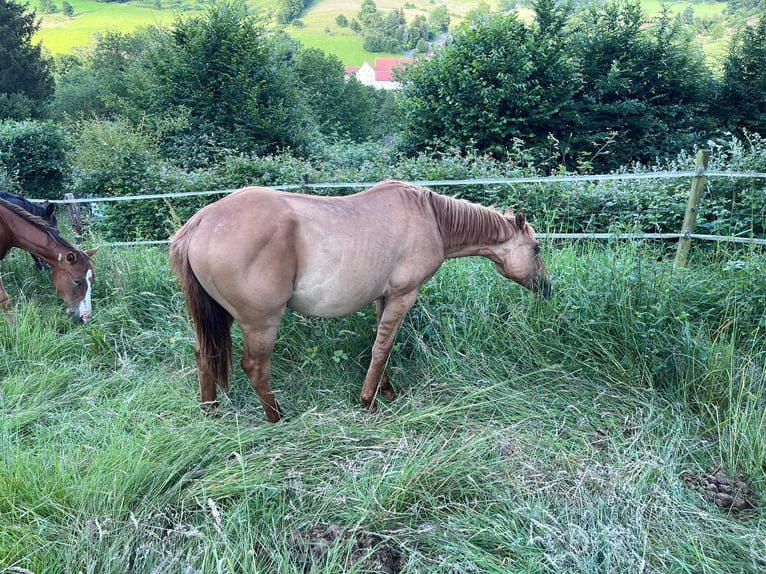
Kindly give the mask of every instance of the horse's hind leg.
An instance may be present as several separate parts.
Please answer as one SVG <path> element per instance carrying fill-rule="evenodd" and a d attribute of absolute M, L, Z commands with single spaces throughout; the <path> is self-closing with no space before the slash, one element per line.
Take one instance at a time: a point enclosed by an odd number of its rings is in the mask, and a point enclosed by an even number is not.
<path fill-rule="evenodd" d="M 244 345 L 243 356 L 241 364 L 260 400 L 267 418 L 271 422 L 277 422 L 283 417 L 283 413 L 275 397 L 269 384 L 270 364 L 279 324 L 279 318 L 275 325 L 256 328 L 242 328 L 244 339 Z"/>
<path fill-rule="evenodd" d="M 201 396 L 201 404 L 205 410 L 218 408 L 216 381 L 211 368 L 207 361 L 203 360 L 199 343 L 195 342 L 194 348 L 198 374 Z"/>

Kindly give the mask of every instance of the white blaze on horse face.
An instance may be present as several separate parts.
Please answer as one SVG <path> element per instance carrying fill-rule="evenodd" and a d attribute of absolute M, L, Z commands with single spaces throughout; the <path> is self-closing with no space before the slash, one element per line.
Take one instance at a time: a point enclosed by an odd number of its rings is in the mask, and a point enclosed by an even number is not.
<path fill-rule="evenodd" d="M 74 311 L 76 318 L 85 322 L 86 322 L 90 319 L 92 306 L 91 303 L 91 290 L 92 270 L 88 269 L 85 279 L 87 284 L 87 288 L 85 296 L 83 300 Z"/>

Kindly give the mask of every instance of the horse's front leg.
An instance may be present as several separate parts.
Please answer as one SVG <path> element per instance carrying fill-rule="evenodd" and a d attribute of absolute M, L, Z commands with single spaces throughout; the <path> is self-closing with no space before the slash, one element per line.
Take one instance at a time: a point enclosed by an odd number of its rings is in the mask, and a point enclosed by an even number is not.
<path fill-rule="evenodd" d="M 390 382 L 388 370 L 384 363 L 383 371 L 379 382 L 378 389 L 382 397 L 386 400 L 393 400 L 395 397 L 395 392 Z M 385 309 L 385 299 L 382 297 L 375 301 L 376 313 L 376 328 L 380 324 L 384 309 Z"/>
<path fill-rule="evenodd" d="M 11 308 L 10 299 L 2 281 L 2 277 L 0 274 L 0 310 L 6 317 L 6 318 L 10 324 L 14 324 L 15 321 L 11 312 Z"/>
<path fill-rule="evenodd" d="M 375 411 L 374 400 L 379 387 L 383 396 L 389 395 L 392 399 L 394 394 L 387 375 L 385 371 L 385 367 L 399 327 L 404 317 L 415 303 L 418 293 L 417 289 L 407 293 L 386 297 L 384 301 L 376 302 L 376 308 L 379 314 L 376 338 L 372 349 L 370 365 L 361 392 L 361 402 L 373 412 Z"/>
<path fill-rule="evenodd" d="M 241 364 L 259 398 L 267 418 L 271 422 L 278 422 L 284 415 L 273 393 L 269 383 L 271 357 L 275 343 L 279 322 L 278 318 L 276 324 L 271 326 L 243 327 L 244 343 L 243 355 Z"/>

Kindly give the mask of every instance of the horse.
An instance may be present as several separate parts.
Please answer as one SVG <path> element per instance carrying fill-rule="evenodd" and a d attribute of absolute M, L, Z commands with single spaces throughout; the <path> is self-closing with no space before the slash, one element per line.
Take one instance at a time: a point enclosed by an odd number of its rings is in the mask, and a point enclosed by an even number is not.
<path fill-rule="evenodd" d="M 432 277 L 446 259 L 480 255 L 492 261 L 499 274 L 548 299 L 551 295 L 551 280 L 540 256 L 540 245 L 523 209 L 514 214 L 511 208 L 504 213 L 399 181 L 386 181 L 356 194 L 336 198 L 283 192 L 260 187 L 246 187 L 196 212 L 171 239 L 170 262 L 184 295 L 186 307 L 195 331 L 195 355 L 203 409 L 217 408 L 217 385 L 228 394 L 232 355 L 231 328 L 235 320 L 245 337 L 241 364 L 270 422 L 280 421 L 284 414 L 269 385 L 270 363 L 279 325 L 286 309 L 321 317 L 337 317 L 352 314 L 375 301 L 377 332 L 359 400 L 373 413 L 377 394 L 390 401 L 395 395 L 385 366 L 402 320 L 415 303 L 421 286 Z"/>
<path fill-rule="evenodd" d="M 0 199 L 3 199 L 20 207 L 32 214 L 40 217 L 52 227 L 58 228 L 58 223 L 55 214 L 55 204 L 45 201 L 41 204 L 34 203 L 20 196 L 16 195 L 4 190 L 0 190 Z M 35 265 L 38 270 L 42 270 L 43 264 L 41 260 L 35 256 L 31 255 Z"/>
<path fill-rule="evenodd" d="M 98 248 L 83 251 L 73 246 L 61 236 L 58 230 L 40 217 L 0 197 L 0 260 L 4 259 L 13 247 L 23 249 L 51 266 L 52 270 L 51 276 L 53 284 L 61 298 L 78 321 L 85 322 L 91 318 L 91 287 L 95 277 L 92 260 Z M 11 308 L 8 294 L 0 277 L 0 309 L 6 312 Z"/>

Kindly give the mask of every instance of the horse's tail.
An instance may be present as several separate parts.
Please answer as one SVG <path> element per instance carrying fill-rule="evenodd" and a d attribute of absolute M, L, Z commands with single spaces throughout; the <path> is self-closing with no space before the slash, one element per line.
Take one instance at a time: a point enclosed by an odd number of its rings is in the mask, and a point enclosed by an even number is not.
<path fill-rule="evenodd" d="M 201 367 L 208 371 L 217 385 L 227 392 L 229 376 L 232 365 L 232 351 L 231 328 L 234 319 L 220 304 L 207 293 L 195 275 L 188 258 L 188 245 L 197 222 L 192 220 L 180 229 L 172 240 L 170 248 L 170 262 L 184 293 L 187 311 L 195 330 L 198 353 L 198 360 L 202 361 Z"/>

